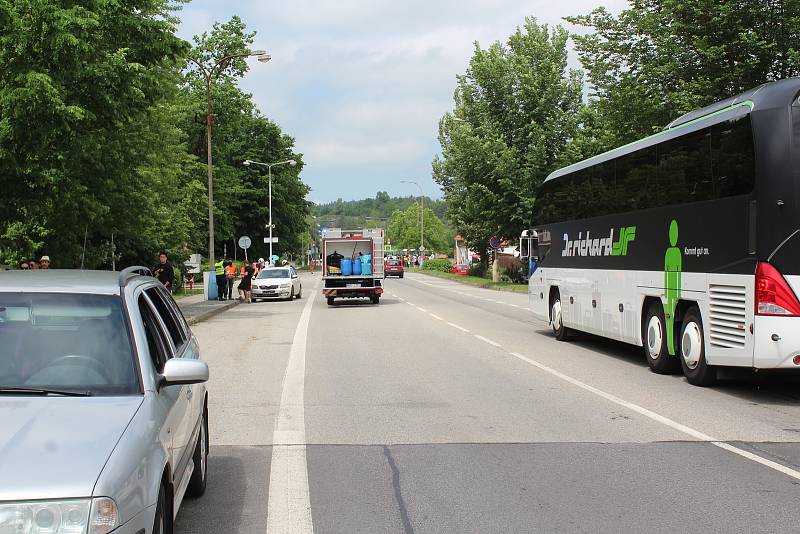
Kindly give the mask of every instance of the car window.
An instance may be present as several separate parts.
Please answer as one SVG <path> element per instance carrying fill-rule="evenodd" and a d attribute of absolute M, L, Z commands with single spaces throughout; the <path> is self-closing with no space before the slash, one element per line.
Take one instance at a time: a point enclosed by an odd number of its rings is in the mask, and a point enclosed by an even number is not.
<path fill-rule="evenodd" d="M 192 336 L 191 330 L 181 310 L 167 289 L 163 287 L 159 287 L 159 291 L 167 304 L 175 320 L 182 331 L 184 339 L 188 341 Z"/>
<path fill-rule="evenodd" d="M 279 278 L 286 278 L 290 277 L 288 269 L 267 269 L 260 272 L 257 277 L 258 279 Z"/>
<path fill-rule="evenodd" d="M 170 310 L 171 306 L 167 302 L 158 287 L 153 287 L 145 291 L 166 328 L 176 350 L 176 354 L 180 352 L 187 339 L 186 335 L 172 311 Z"/>
<path fill-rule="evenodd" d="M 147 340 L 149 352 L 154 367 L 160 374 L 162 371 L 166 362 L 171 356 L 168 346 L 170 346 L 161 327 L 157 318 L 156 313 L 151 307 L 147 299 L 143 295 L 139 297 L 138 305 L 140 316 L 141 316 Z"/>
<path fill-rule="evenodd" d="M 99 396 L 129 395 L 140 393 L 140 385 L 129 327 L 121 299 L 117 296 L 34 293 L 0 293 L 0 387 L 52 389 L 87 392 Z"/>

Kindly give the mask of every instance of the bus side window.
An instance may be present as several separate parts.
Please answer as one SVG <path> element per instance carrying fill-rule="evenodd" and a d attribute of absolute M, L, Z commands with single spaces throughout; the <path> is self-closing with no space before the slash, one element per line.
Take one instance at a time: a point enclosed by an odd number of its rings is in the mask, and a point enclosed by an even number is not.
<path fill-rule="evenodd" d="M 734 121 L 730 121 L 713 126 L 711 130 L 711 149 L 713 161 L 714 187 L 715 196 L 719 198 L 750 193 L 753 189 L 755 180 L 754 152 L 750 120 L 749 116 Z"/>

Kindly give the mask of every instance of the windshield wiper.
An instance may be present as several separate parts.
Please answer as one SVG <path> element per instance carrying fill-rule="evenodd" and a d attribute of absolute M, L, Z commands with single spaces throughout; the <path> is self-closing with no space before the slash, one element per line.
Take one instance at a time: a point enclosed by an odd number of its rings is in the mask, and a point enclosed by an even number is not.
<path fill-rule="evenodd" d="M 0 386 L 0 395 L 7 394 L 12 395 L 16 394 L 37 395 L 41 395 L 45 396 L 51 394 L 55 395 L 79 397 L 88 397 L 93 395 L 91 391 L 79 391 L 44 388 L 11 387 Z"/>

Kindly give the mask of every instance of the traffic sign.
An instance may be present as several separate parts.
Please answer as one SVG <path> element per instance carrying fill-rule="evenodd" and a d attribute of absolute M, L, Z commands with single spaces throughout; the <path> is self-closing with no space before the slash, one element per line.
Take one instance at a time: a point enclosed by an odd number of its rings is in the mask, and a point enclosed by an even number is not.
<path fill-rule="evenodd" d="M 384 251 L 387 252 L 391 252 L 392 250 L 392 246 L 390 244 L 386 244 L 385 246 L 384 244 Z"/>
<path fill-rule="evenodd" d="M 489 242 L 491 248 L 499 248 L 500 244 L 501 244 L 499 239 L 496 237 L 492 237 Z"/>
<path fill-rule="evenodd" d="M 274 237 L 270 238 L 269 237 L 265 237 L 264 239 L 264 243 L 270 243 L 270 242 L 274 243 L 278 243 L 278 237 Z M 270 240 L 271 238 L 271 242 Z"/>
<path fill-rule="evenodd" d="M 251 246 L 252 242 L 249 236 L 243 236 L 238 240 L 238 244 L 240 248 L 245 249 L 249 248 Z"/>
<path fill-rule="evenodd" d="M 420 246 L 419 249 L 422 253 L 423 252 L 426 250 L 424 246 Z"/>

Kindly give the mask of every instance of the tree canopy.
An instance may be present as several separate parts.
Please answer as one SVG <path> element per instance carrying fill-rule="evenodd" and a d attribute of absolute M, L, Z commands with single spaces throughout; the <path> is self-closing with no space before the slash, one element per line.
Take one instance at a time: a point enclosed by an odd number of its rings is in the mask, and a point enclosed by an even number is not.
<path fill-rule="evenodd" d="M 53 0 L 23 0 L 0 3 L 0 147 L 0 263 L 13 263 L 44 254 L 51 256 L 55 267 L 80 267 L 86 238 L 85 267 L 110 268 L 113 258 L 119 266 L 153 262 L 162 248 L 179 264 L 189 252 L 207 253 L 206 106 L 206 87 L 195 69 L 187 68 L 186 57 L 206 61 L 250 49 L 254 34 L 236 17 L 195 38 L 193 46 L 176 36 L 175 2 L 168 0 L 57 2 Z M 292 158 L 298 161 L 296 168 L 273 168 L 273 212 L 280 252 L 299 251 L 308 213 L 307 186 L 299 180 L 303 156 L 294 152 L 294 140 L 256 109 L 250 96 L 239 89 L 236 82 L 248 72 L 246 62 L 232 61 L 214 85 L 214 172 L 217 255 L 244 233 L 253 237 L 254 253 L 264 254 L 263 236 L 267 219 L 267 182 L 260 169 L 242 167 L 243 159 L 271 162 Z"/>

